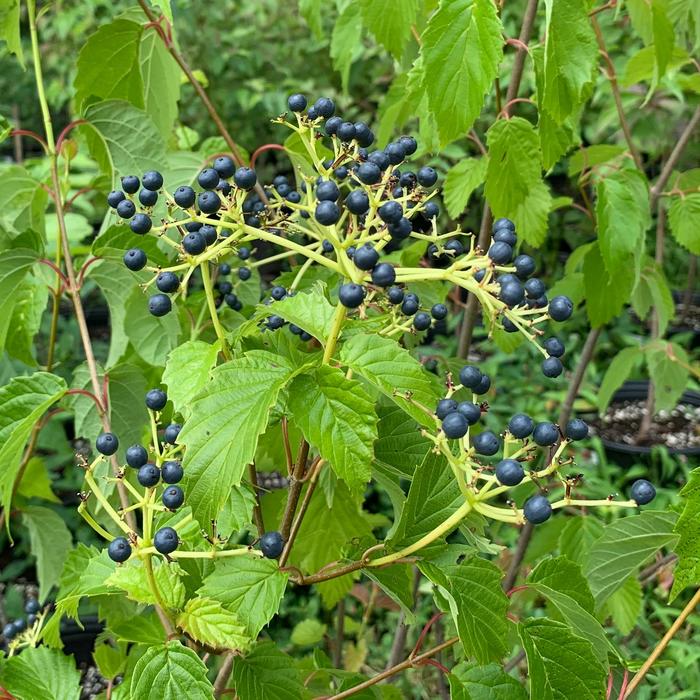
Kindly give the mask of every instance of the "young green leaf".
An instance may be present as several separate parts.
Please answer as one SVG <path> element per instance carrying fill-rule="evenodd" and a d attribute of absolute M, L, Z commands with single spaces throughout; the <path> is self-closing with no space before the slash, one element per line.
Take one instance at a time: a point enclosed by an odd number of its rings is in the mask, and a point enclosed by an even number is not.
<path fill-rule="evenodd" d="M 488 164 L 488 157 L 484 156 L 480 158 L 468 158 L 461 160 L 448 171 L 445 178 L 443 193 L 444 202 L 450 217 L 455 218 L 459 217 L 466 207 L 472 194 L 485 180 Z"/>
<path fill-rule="evenodd" d="M 136 602 L 144 604 L 156 604 L 158 601 L 150 585 L 145 563 L 133 558 L 116 569 L 105 582 L 107 586 L 118 588 L 126 593 L 127 597 Z M 169 608 L 180 609 L 184 603 L 185 599 L 185 587 L 181 579 L 184 572 L 177 564 L 167 564 L 154 559 L 152 563 L 154 571 L 154 579 L 162 599 Z"/>
<path fill-rule="evenodd" d="M 274 642 L 263 642 L 258 644 L 244 657 L 237 657 L 234 662 L 233 673 L 233 684 L 240 700 L 299 700 L 307 697 L 307 693 L 303 685 L 301 671 L 295 666 L 293 659 L 279 650 Z"/>
<path fill-rule="evenodd" d="M 544 241 L 547 219 L 551 204 L 551 194 L 542 179 L 542 154 L 538 135 L 531 122 L 519 117 L 497 120 L 487 132 L 489 159 L 486 178 L 485 195 L 495 217 L 508 217 L 514 221 L 518 232 L 528 244 L 538 246 Z"/>
<path fill-rule="evenodd" d="M 188 502 L 196 519 L 201 523 L 208 523 L 215 519 L 226 501 L 231 487 L 240 484 L 246 465 L 253 459 L 259 435 L 265 430 L 270 410 L 275 405 L 280 390 L 293 375 L 293 370 L 281 357 L 265 351 L 252 351 L 242 357 L 219 366 L 211 374 L 211 379 L 191 403 L 191 415 L 179 436 L 179 442 L 187 447 L 184 463 Z"/>
<path fill-rule="evenodd" d="M 10 507 L 14 481 L 19 470 L 21 458 L 26 443 L 36 422 L 46 410 L 63 396 L 67 389 L 64 378 L 45 372 L 38 372 L 28 377 L 22 376 L 15 377 L 7 384 L 0 388 L 0 464 L 4 465 L 0 475 L 0 490 L 1 496 L 0 505 L 5 509 Z"/>
<path fill-rule="evenodd" d="M 591 89 L 595 68 L 598 61 L 598 48 L 596 38 L 588 14 L 589 8 L 585 0 L 569 0 L 563 3 L 552 0 L 546 0 L 545 43 L 543 90 L 541 96 L 541 105 L 554 119 L 558 124 L 562 124 L 567 117 L 574 113 L 587 97 Z"/>
<path fill-rule="evenodd" d="M 598 409 L 601 414 L 606 411 L 615 393 L 624 383 L 630 375 L 641 363 L 644 356 L 641 348 L 634 346 L 633 347 L 623 348 L 612 360 L 609 364 L 600 387 L 598 394 Z"/>
<path fill-rule="evenodd" d="M 646 354 L 650 377 L 655 387 L 655 411 L 665 410 L 669 411 L 675 408 L 687 384 L 689 373 L 689 359 L 686 352 L 677 344 L 660 340 L 649 345 L 646 349 Z"/>
<path fill-rule="evenodd" d="M 336 368 L 323 365 L 309 374 L 298 375 L 290 385 L 288 404 L 296 423 L 301 429 L 308 442 L 316 446 L 322 457 L 326 459 L 339 478 L 343 479 L 352 489 L 361 488 L 370 480 L 373 454 L 373 444 L 377 437 L 377 418 L 374 408 L 374 402 L 368 398 L 361 384 L 355 380 L 345 378 L 344 372 Z"/>
<path fill-rule="evenodd" d="M 359 334 L 351 337 L 342 345 L 339 355 L 340 361 L 368 383 L 393 401 L 422 425 L 434 427 L 434 420 L 421 409 L 419 404 L 432 410 L 438 396 L 431 377 L 416 360 L 393 340 L 375 335 Z"/>
<path fill-rule="evenodd" d="M 417 0 L 360 0 L 363 23 L 372 33 L 379 42 L 399 61 L 402 57 L 407 41 L 410 37 L 411 27 L 416 22 L 417 8 Z"/>
<path fill-rule="evenodd" d="M 177 617 L 177 625 L 197 641 L 211 647 L 225 649 L 245 649 L 250 642 L 244 626 L 237 615 L 223 607 L 220 602 L 206 597 L 199 596 L 188 601 L 184 609 Z"/>
<path fill-rule="evenodd" d="M 61 651 L 43 647 L 25 648 L 21 653 L 4 660 L 0 668 L 0 690 L 4 689 L 18 700 L 77 700 L 80 696 L 80 673 L 77 669 L 73 660 Z"/>
<path fill-rule="evenodd" d="M 605 694 L 606 670 L 596 657 L 591 642 L 573 633 L 566 624 L 546 618 L 531 618 L 519 623 L 518 632 L 527 656 L 530 685 L 530 696 L 539 700 L 554 700 L 558 698 L 577 698 L 577 700 L 600 700 Z"/>
<path fill-rule="evenodd" d="M 207 677 L 207 668 L 195 652 L 175 639 L 163 645 L 149 647 L 136 663 L 131 677 L 130 696 L 135 698 L 148 697 L 157 689 L 159 700 L 182 700 L 184 688 L 185 689 L 188 700 L 213 700 L 213 688 Z"/>
<path fill-rule="evenodd" d="M 623 585 L 627 577 L 641 566 L 662 547 L 672 547 L 678 539 L 673 530 L 676 519 L 676 514 L 657 511 L 646 511 L 638 515 L 624 517 L 607 525 L 599 539 L 592 545 L 585 573 L 598 608 L 617 590 Z"/>
<path fill-rule="evenodd" d="M 265 307 L 266 312 L 273 313 L 296 325 L 309 333 L 324 344 L 331 333 L 335 309 L 325 297 L 320 286 L 311 290 L 286 297 L 279 301 L 275 302 L 274 306 Z"/>
<path fill-rule="evenodd" d="M 443 145 L 467 133 L 481 112 L 485 96 L 489 90 L 497 73 L 502 56 L 502 27 L 496 6 L 491 0 L 442 0 L 437 10 L 432 16 L 422 37 L 422 54 L 424 58 L 425 76 L 424 88 L 427 93 L 431 112 L 435 117 L 440 136 L 440 140 Z"/>
<path fill-rule="evenodd" d="M 39 597 L 42 601 L 46 599 L 53 586 L 58 583 L 66 557 L 72 545 L 72 536 L 62 517 L 53 510 L 39 506 L 30 505 L 23 508 L 22 513 L 22 522 L 29 531 L 31 551 L 36 560 L 36 565 L 39 584 Z"/>
<path fill-rule="evenodd" d="M 686 248 L 695 255 L 700 255 L 700 191 L 686 191 L 700 188 L 700 168 L 684 172 L 673 182 L 673 188 L 685 192 L 681 195 L 674 195 L 669 198 L 670 204 L 668 211 L 668 215 L 671 232 L 678 243 Z"/>
<path fill-rule="evenodd" d="M 216 561 L 213 572 L 206 577 L 196 595 L 216 600 L 228 610 L 236 614 L 241 623 L 245 625 L 249 637 L 255 639 L 263 628 L 277 613 L 285 590 L 288 575 L 280 571 L 276 561 L 252 557 L 240 556 Z"/>
<path fill-rule="evenodd" d="M 483 666 L 473 665 L 463 662 L 452 669 L 448 678 L 452 700 L 527 700 L 527 695 L 525 689 L 517 679 L 505 673 L 499 664 L 493 663 Z"/>
<path fill-rule="evenodd" d="M 501 585 L 502 571 L 494 564 L 476 555 L 466 559 L 460 564 L 438 567 L 426 561 L 420 565 L 422 572 L 447 596 L 448 608 L 442 609 L 451 613 L 462 644 L 468 655 L 475 658 L 480 663 L 499 660 L 509 651 L 506 641 L 508 633 L 508 622 L 506 616 L 509 603 Z"/>
<path fill-rule="evenodd" d="M 696 468 L 690 474 L 687 482 L 680 492 L 682 510 L 675 525 L 674 530 L 679 539 L 675 549 L 678 556 L 678 563 L 674 572 L 674 580 L 669 599 L 670 603 L 688 586 L 700 583 L 700 468 Z"/>

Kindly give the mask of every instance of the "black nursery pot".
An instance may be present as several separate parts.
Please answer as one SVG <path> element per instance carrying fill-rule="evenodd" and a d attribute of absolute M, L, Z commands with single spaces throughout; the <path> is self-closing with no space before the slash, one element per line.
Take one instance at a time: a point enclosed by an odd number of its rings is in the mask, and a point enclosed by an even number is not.
<path fill-rule="evenodd" d="M 61 622 L 60 635 L 65 653 L 74 657 L 77 665 L 94 665 L 93 654 L 97 637 L 103 631 L 104 626 L 95 615 L 87 615 L 81 618 L 83 629 L 73 620 L 65 620 Z"/>
<path fill-rule="evenodd" d="M 694 349 L 700 346 L 700 329 L 693 327 L 686 322 L 682 322 L 678 325 L 672 325 L 668 328 L 667 335 L 672 336 L 678 334 L 690 333 L 690 347 Z M 683 291 L 674 291 L 671 293 L 676 306 L 676 310 L 678 314 L 678 306 L 683 303 L 686 293 Z M 700 308 L 700 292 L 693 292 L 690 297 L 690 302 L 692 306 Z"/>
<path fill-rule="evenodd" d="M 651 462 L 652 447 L 638 446 L 609 440 L 601 436 L 601 440 L 608 460 L 623 467 L 629 467 L 637 463 L 647 464 Z M 649 382 L 645 380 L 626 381 L 613 396 L 609 406 L 626 401 L 647 400 L 649 388 Z M 679 448 L 666 448 L 670 455 L 684 455 L 691 459 L 700 459 L 700 447 Z M 700 393 L 692 391 L 685 391 L 677 403 L 693 406 L 700 406 Z"/>

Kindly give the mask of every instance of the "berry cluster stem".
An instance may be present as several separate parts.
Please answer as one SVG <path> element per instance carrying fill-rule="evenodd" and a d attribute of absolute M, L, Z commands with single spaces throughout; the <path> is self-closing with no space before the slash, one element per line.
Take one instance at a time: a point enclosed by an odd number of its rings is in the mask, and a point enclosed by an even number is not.
<path fill-rule="evenodd" d="M 223 328 L 220 322 L 214 299 L 208 260 L 200 263 L 200 268 L 208 307 L 211 319 L 223 354 L 227 362 L 233 359 L 227 342 Z"/>

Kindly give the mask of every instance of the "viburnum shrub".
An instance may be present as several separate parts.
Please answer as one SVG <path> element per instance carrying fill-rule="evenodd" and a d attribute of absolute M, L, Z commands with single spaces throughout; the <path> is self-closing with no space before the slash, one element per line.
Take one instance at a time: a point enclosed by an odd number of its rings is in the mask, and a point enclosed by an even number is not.
<path fill-rule="evenodd" d="M 668 291 L 662 275 L 643 254 L 650 196 L 619 100 L 619 86 L 596 19 L 617 3 L 593 9 L 581 2 L 545 1 L 544 47 L 531 46 L 537 100 L 517 97 L 538 4 L 529 0 L 522 27 L 507 95 L 502 96 L 498 71 L 503 41 L 502 5 L 486 0 L 340 2 L 334 42 L 364 22 L 399 63 L 406 49 L 387 29 L 390 16 L 418 46 L 412 68 L 393 81 L 385 108 L 403 125 L 417 109 L 422 137 L 387 135 L 386 112 L 374 128 L 328 98 L 292 93 L 283 112 L 270 120 L 283 141 L 243 155 L 172 37 L 170 3 L 159 18 L 144 1 L 145 28 L 132 9 L 89 38 L 78 60 L 73 106 L 82 116 L 55 135 L 42 72 L 35 2 L 24 7 L 44 133 L 13 129 L 38 144 L 44 158 L 8 173 L 9 214 L 0 216 L 0 285 L 23 296 L 23 304 L 3 306 L 0 334 L 10 357 L 25 362 L 0 388 L 0 493 L 4 528 L 36 557 L 38 587 L 27 586 L 11 620 L 3 617 L 0 700 L 76 699 L 81 676 L 62 649 L 68 619 L 79 623 L 89 605 L 102 625 L 92 658 L 106 684 L 82 690 L 108 698 L 291 700 L 296 698 L 405 697 L 389 680 L 412 668 L 441 674 L 414 696 L 526 698 L 528 694 L 513 669 L 525 661 L 532 700 L 627 697 L 639 684 L 672 635 L 640 666 L 612 637 L 630 633 L 642 611 L 638 570 L 663 548 L 678 545 L 682 563 L 671 596 L 696 580 L 697 502 L 689 498 L 682 512 L 647 509 L 657 490 L 636 465 L 614 492 L 607 468 L 579 443 L 590 438 L 585 418 L 571 411 L 601 327 L 618 313 L 634 289 L 646 314 Z M 574 147 L 600 48 L 628 147 L 577 152 L 581 205 L 568 196 L 555 205 L 541 175 Z M 560 206 L 581 210 L 600 234 L 570 255 L 562 280 L 528 248 L 544 241 L 548 214 Z M 181 68 L 221 136 L 195 151 L 165 148 L 193 137 L 176 119 L 177 98 L 153 91 L 179 83 Z M 580 326 L 584 297 L 591 330 L 558 417 L 547 388 L 530 416 L 510 398 L 569 376 L 567 320 Z M 63 490 L 76 494 L 67 517 L 30 499 L 56 501 L 38 453 L 64 441 L 66 429 L 74 438 Z M 639 74 L 658 80 L 671 55 L 657 55 L 668 34 L 662 4 L 652 2 Z M 662 401 L 673 404 L 692 371 L 672 343 L 664 358 L 652 360 Z M 401 615 L 384 671 L 369 662 L 373 617 L 381 607 Z M 442 208 L 436 151 L 468 133 L 481 157 L 461 161 L 450 170 Z M 458 359 L 422 358 L 420 352 L 460 313 Z M 81 197 L 97 191 L 98 231 L 88 251 L 71 227 L 79 228 Z M 108 350 L 88 323 L 89 303 L 101 295 L 110 310 Z M 482 355 L 492 346 L 514 352 L 507 366 L 467 352 L 478 317 L 483 323 Z M 480 232 L 455 223 L 483 182 L 486 200 Z M 69 297 L 85 363 L 77 365 L 69 332 L 63 348 L 61 301 Z M 472 128 L 492 82 L 496 110 L 484 144 Z M 21 57 L 17 3 L 3 14 L 7 46 Z M 533 531 L 538 563 L 515 585 Z M 459 70 L 443 70 L 447 54 L 464 46 L 471 52 Z M 33 349 L 49 295 L 53 303 L 41 354 Z M 538 110 L 538 125 L 510 113 L 519 101 Z M 671 629 L 675 632 L 700 599 L 697 592 Z M 361 622 L 345 614 L 352 596 L 359 601 Z M 406 630 L 415 623 L 417 641 L 406 657 Z M 53 240 L 45 230 L 46 208 L 57 226 Z M 275 173 L 260 157 L 279 150 Z M 75 513 L 76 547 L 64 521 Z M 699 478 L 694 471 L 684 494 L 693 496 Z M 659 178 L 667 182 L 675 159 L 669 158 Z M 587 189 L 596 177 L 594 213 Z M 657 558 L 651 576 L 671 561 Z M 335 630 L 323 623 L 335 608 Z M 687 145 L 692 121 L 679 140 Z"/>

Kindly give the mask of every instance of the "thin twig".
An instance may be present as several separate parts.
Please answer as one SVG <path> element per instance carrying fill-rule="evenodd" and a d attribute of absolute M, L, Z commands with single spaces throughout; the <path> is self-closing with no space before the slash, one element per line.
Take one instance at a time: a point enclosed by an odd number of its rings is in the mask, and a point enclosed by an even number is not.
<path fill-rule="evenodd" d="M 234 652 L 228 652 L 223 659 L 222 665 L 219 670 L 216 677 L 213 688 L 213 692 L 214 698 L 220 698 L 227 685 L 233 667 L 234 659 Z"/>
<path fill-rule="evenodd" d="M 333 667 L 339 670 L 342 666 L 343 653 L 344 631 L 345 607 L 345 600 L 341 599 L 337 604 L 336 613 L 336 633 L 333 648 Z"/>
<path fill-rule="evenodd" d="M 255 465 L 254 463 L 250 463 L 247 468 L 248 472 L 248 476 L 252 486 L 255 496 L 255 503 L 253 509 L 253 521 L 256 527 L 259 538 L 265 533 L 265 529 L 261 506 L 260 503 L 260 494 L 258 488 L 257 475 Z"/>

